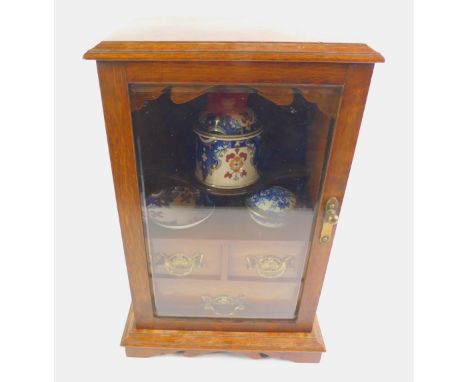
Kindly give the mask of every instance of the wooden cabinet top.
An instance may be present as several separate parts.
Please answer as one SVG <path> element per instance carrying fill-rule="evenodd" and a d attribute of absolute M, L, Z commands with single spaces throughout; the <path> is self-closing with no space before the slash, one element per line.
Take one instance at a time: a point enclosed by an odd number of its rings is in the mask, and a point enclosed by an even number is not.
<path fill-rule="evenodd" d="M 84 58 L 96 60 L 125 61 L 264 61 L 354 63 L 375 63 L 384 61 L 383 56 L 365 44 L 316 42 L 311 40 L 310 36 L 285 32 L 274 26 L 242 24 L 241 28 L 231 21 L 209 18 L 204 19 L 182 18 L 166 18 L 164 19 L 143 19 L 125 29 L 112 35 L 85 53 Z"/>

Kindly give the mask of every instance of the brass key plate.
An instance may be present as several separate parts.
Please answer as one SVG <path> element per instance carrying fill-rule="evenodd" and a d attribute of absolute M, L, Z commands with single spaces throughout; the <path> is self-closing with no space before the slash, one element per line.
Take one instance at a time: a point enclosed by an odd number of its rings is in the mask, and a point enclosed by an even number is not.
<path fill-rule="evenodd" d="M 331 197 L 326 203 L 324 216 L 322 224 L 322 228 L 320 236 L 320 243 L 326 243 L 330 241 L 333 229 L 333 227 L 337 224 L 339 217 L 338 213 L 339 203 L 336 197 Z"/>

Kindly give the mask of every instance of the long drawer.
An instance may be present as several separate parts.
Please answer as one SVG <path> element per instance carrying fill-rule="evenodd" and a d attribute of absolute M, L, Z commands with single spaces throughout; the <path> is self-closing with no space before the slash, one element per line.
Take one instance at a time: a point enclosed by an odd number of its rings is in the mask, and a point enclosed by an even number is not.
<path fill-rule="evenodd" d="M 238 318 L 263 318 L 290 319 L 294 318 L 300 289 L 300 282 L 285 282 L 281 283 L 275 282 L 218 281 L 185 279 L 153 278 L 154 286 L 156 310 L 157 315 L 162 316 Z"/>

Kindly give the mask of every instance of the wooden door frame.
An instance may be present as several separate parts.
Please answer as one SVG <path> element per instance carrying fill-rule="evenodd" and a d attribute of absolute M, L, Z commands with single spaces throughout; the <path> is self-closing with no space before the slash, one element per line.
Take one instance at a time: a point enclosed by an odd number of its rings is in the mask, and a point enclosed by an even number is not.
<path fill-rule="evenodd" d="M 374 64 L 270 62 L 193 62 L 128 62 L 98 61 L 97 63 L 115 191 L 131 293 L 135 327 L 140 329 L 195 330 L 306 332 L 311 331 L 334 236 L 326 243 L 320 243 L 319 238 L 325 200 L 334 195 L 342 203 Z M 129 83 L 162 83 L 265 84 L 342 85 L 343 91 L 340 110 L 333 133 L 327 168 L 311 238 L 311 243 L 298 313 L 296 320 L 191 318 L 154 317 L 154 304 L 149 276 L 145 232 L 141 215 L 141 209 L 133 134 L 129 88 Z"/>

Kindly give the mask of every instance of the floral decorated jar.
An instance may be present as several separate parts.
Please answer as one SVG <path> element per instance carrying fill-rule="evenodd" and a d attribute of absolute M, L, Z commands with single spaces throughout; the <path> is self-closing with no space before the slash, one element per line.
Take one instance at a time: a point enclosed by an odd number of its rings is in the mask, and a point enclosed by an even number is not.
<path fill-rule="evenodd" d="M 173 186 L 151 194 L 146 197 L 146 215 L 149 220 L 161 226 L 171 229 L 178 229 L 189 228 L 197 225 L 209 218 L 215 209 L 214 203 L 206 193 L 191 187 L 183 186 Z"/>
<path fill-rule="evenodd" d="M 239 189 L 253 184 L 259 179 L 258 162 L 258 156 L 262 130 L 253 111 L 247 105 L 248 93 L 208 93 L 207 111 L 202 112 L 194 128 L 197 137 L 196 152 L 196 164 L 195 175 L 199 181 L 213 188 L 226 189 Z"/>
<path fill-rule="evenodd" d="M 252 219 L 260 225 L 270 228 L 274 228 L 281 227 L 289 223 L 292 219 L 292 213 L 298 204 L 296 195 L 286 188 L 279 186 L 272 186 L 272 187 L 256 192 L 245 199 L 245 204 Z"/>

